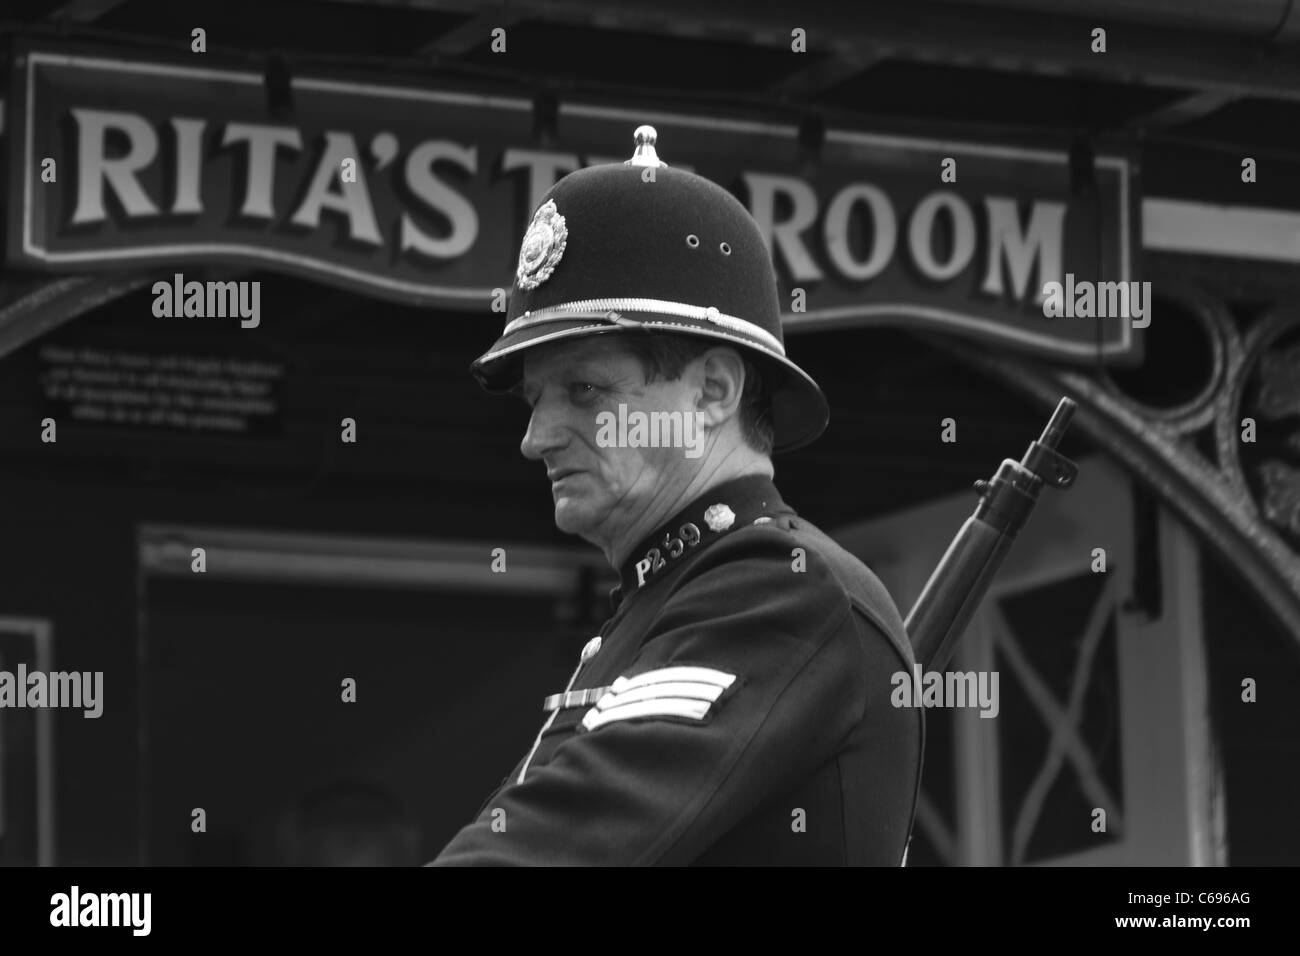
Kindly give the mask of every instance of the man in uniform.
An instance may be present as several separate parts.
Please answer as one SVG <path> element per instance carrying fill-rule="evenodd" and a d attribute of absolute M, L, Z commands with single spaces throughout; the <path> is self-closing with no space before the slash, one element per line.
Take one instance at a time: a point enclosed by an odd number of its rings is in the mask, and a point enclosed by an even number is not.
<path fill-rule="evenodd" d="M 472 369 L 488 390 L 517 394 L 532 408 L 522 454 L 545 465 L 552 486 L 557 527 L 599 546 L 620 576 L 610 619 L 585 646 L 567 687 L 545 699 L 541 730 L 523 759 L 433 864 L 642 864 L 897 865 L 903 863 L 919 785 L 924 711 L 891 706 L 892 674 L 912 674 L 913 654 L 899 613 L 883 586 L 866 567 L 784 503 L 774 485 L 771 454 L 802 446 L 822 433 L 830 415 L 820 387 L 785 355 L 775 273 L 762 234 L 744 207 L 721 186 L 658 161 L 652 128 L 641 127 L 632 161 L 574 171 L 546 193 L 524 237 L 505 330 Z"/>

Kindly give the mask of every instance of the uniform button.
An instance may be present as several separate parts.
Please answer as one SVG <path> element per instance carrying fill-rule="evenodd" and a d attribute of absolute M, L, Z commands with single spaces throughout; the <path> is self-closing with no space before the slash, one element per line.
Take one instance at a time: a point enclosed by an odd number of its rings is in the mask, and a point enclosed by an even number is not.
<path fill-rule="evenodd" d="M 580 659 L 584 664 L 594 657 L 599 652 L 602 643 L 602 639 L 599 635 L 591 639 L 583 648 Z"/>
<path fill-rule="evenodd" d="M 704 519 L 708 527 L 716 533 L 720 533 L 730 528 L 733 524 L 736 517 L 734 512 L 726 504 L 718 503 L 709 507 L 705 512 Z"/>

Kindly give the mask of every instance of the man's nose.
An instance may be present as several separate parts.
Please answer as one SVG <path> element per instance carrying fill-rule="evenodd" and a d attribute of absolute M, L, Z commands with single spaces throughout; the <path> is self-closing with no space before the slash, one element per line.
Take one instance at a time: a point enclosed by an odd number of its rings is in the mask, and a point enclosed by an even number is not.
<path fill-rule="evenodd" d="M 532 460 L 540 460 L 549 452 L 563 445 L 563 432 L 555 414 L 547 402 L 540 398 L 530 413 L 529 422 L 520 446 L 521 451 L 525 458 Z"/>

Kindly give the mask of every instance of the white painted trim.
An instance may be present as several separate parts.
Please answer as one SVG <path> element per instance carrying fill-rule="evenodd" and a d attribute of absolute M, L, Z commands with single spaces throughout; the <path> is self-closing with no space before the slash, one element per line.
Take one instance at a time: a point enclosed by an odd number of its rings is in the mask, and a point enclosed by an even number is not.
<path fill-rule="evenodd" d="M 1300 263 L 1300 211 L 1211 204 L 1177 199 L 1146 197 L 1143 201 L 1143 247 L 1147 250 Z"/>

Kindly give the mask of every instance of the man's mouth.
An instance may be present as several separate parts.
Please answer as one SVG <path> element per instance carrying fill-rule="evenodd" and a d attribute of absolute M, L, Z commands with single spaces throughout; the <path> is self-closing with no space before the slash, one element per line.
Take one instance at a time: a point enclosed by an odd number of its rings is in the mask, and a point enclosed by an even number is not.
<path fill-rule="evenodd" d="M 566 478 L 581 472 L 581 469 L 565 468 L 549 470 L 547 475 L 553 485 L 558 483 Z"/>

